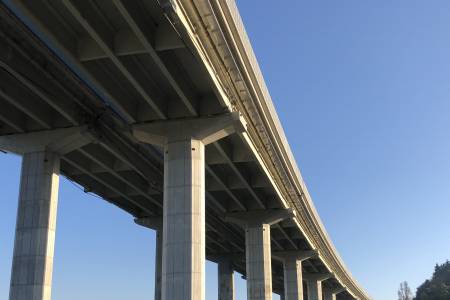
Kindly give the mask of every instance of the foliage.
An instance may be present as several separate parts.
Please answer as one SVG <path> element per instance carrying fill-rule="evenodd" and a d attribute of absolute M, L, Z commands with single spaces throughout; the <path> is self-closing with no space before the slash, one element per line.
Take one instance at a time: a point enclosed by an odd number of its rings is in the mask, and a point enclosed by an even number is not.
<path fill-rule="evenodd" d="M 407 282 L 405 281 L 401 283 L 400 282 L 400 287 L 398 291 L 398 300 L 411 300 L 413 299 L 411 290 Z"/>
<path fill-rule="evenodd" d="M 418 287 L 414 300 L 450 300 L 450 262 L 448 261 L 441 265 L 436 265 L 432 278 L 430 280 L 426 280 L 423 284 Z"/>

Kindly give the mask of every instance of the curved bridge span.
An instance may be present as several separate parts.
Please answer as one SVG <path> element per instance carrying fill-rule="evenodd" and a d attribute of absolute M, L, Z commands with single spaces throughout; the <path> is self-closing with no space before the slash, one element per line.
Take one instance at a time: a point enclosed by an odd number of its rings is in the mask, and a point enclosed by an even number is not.
<path fill-rule="evenodd" d="M 136 223 L 157 231 L 155 267 L 155 300 L 204 300 L 205 259 L 217 262 L 219 270 L 219 300 L 234 300 L 233 272 L 240 272 L 247 281 L 247 299 L 264 300 L 272 299 L 272 291 L 289 300 L 370 299 L 346 268 L 333 245 L 316 211 L 292 154 L 247 36 L 234 0 L 97 0 L 93 1 L 59 0 L 13 0 L 0 3 L 0 150 L 23 155 L 19 205 L 10 294 L 10 299 L 50 299 L 59 174 L 66 177 L 130 214 Z"/>

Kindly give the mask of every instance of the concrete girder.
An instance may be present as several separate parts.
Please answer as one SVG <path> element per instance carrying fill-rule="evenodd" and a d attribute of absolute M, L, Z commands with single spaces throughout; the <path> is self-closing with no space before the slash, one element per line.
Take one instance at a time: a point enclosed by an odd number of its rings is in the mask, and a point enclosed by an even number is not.
<path fill-rule="evenodd" d="M 245 249 L 241 245 L 245 244 L 245 239 L 238 233 L 234 232 L 230 229 L 223 225 L 218 219 L 213 217 L 210 215 L 208 219 L 208 220 L 212 225 L 210 228 L 211 230 L 221 234 L 227 241 L 231 244 L 240 252 L 244 253 Z"/>
<path fill-rule="evenodd" d="M 134 34 L 130 30 L 122 29 L 117 32 L 114 36 L 113 41 L 113 45 L 112 50 L 115 56 L 125 56 L 130 55 L 141 54 L 145 53 L 145 49 Z M 107 54 L 91 36 L 82 36 L 77 42 L 77 52 L 79 60 L 83 62 L 107 58 L 109 58 Z"/>
<path fill-rule="evenodd" d="M 95 139 L 90 133 L 87 126 L 81 126 L 77 127 L 64 128 L 19 134 L 0 136 L 0 149 L 18 154 L 23 154 L 28 152 L 49 151 L 62 155 L 80 148 L 94 141 Z"/>
<path fill-rule="evenodd" d="M 229 213 L 225 215 L 225 221 L 234 223 L 241 226 L 245 228 L 248 227 L 263 224 L 273 225 L 285 219 L 290 218 L 295 216 L 293 209 L 269 209 L 267 210 L 259 210 L 255 211 L 241 212 Z"/>
<path fill-rule="evenodd" d="M 162 21 L 158 26 L 155 33 L 155 45 L 154 49 L 157 51 L 161 51 L 177 49 L 186 47 L 186 46 L 178 34 L 173 26 L 168 22 Z"/>
<path fill-rule="evenodd" d="M 161 216 L 153 216 L 151 217 L 145 217 L 135 218 L 134 221 L 137 224 L 150 229 L 155 230 L 162 230 L 163 224 L 163 217 Z"/>
<path fill-rule="evenodd" d="M 85 78 L 93 84 L 98 92 L 106 97 L 120 116 L 130 123 L 136 122 L 137 118 L 137 113 L 133 104 L 134 100 L 128 94 L 123 92 L 117 85 L 112 84 L 107 80 L 102 80 L 96 77 L 95 74 L 79 61 L 76 55 L 76 49 L 72 48 L 72 41 L 67 39 L 68 35 L 62 37 L 56 34 L 44 25 L 45 24 L 36 17 L 33 10 L 28 7 L 26 3 L 17 0 L 14 5 L 27 17 L 34 22 L 39 30 L 48 37 L 48 38 L 61 52 L 65 57 L 69 65 L 73 65 L 78 67 Z M 49 2 L 43 2 L 46 4 Z"/>
<path fill-rule="evenodd" d="M 79 159 L 73 157 L 73 152 L 72 156 L 68 155 L 63 156 L 62 160 L 75 167 L 79 169 L 93 179 L 130 202 L 146 213 L 150 215 L 154 215 L 154 208 L 147 203 L 140 203 L 140 201 L 134 200 L 131 196 L 127 194 L 127 191 L 123 189 L 123 187 L 119 185 L 113 184 L 109 182 L 99 174 L 96 174 L 91 171 L 89 166 L 85 163 L 81 163 Z M 163 207 L 160 203 L 158 207 Z"/>
<path fill-rule="evenodd" d="M 205 167 L 207 172 L 208 172 L 221 187 L 234 202 L 239 208 L 243 210 L 247 210 L 247 209 L 238 198 L 227 186 L 223 181 L 210 166 L 206 165 Z M 208 191 L 210 191 L 209 188 Z"/>
<path fill-rule="evenodd" d="M 346 289 L 345 287 L 339 287 L 341 288 L 336 288 L 332 290 L 331 291 L 332 294 L 338 294 L 343 292 L 347 290 Z"/>
<path fill-rule="evenodd" d="M 137 23 L 131 12 L 130 3 L 129 1 L 125 2 L 120 0 L 113 0 L 113 2 L 116 7 L 125 19 L 127 23 L 131 29 L 138 38 L 148 53 L 160 70 L 161 72 L 166 78 L 186 108 L 192 116 L 198 116 L 198 112 L 195 108 L 197 99 L 192 93 L 187 90 L 188 89 L 179 83 L 184 81 L 179 78 L 175 78 L 173 72 L 171 72 L 153 47 L 152 44 L 144 32 L 142 25 Z"/>
<path fill-rule="evenodd" d="M 294 250 L 289 250 L 287 251 L 277 251 L 272 253 L 273 257 L 283 261 L 287 259 L 294 259 L 300 261 L 308 260 L 309 259 L 318 256 L 317 251 L 311 250 L 304 251 Z"/>
<path fill-rule="evenodd" d="M 1 121 L 15 130 L 21 133 L 26 133 L 27 129 L 26 115 L 21 111 L 14 106 L 9 103 L 4 101 L 0 101 L 0 107 L 2 108 L 0 112 L 0 121 Z"/>
<path fill-rule="evenodd" d="M 112 40 L 109 33 L 97 31 L 92 24 L 93 18 L 88 10 L 81 12 L 77 4 L 69 0 L 63 0 L 62 2 L 67 8 L 71 12 L 72 16 L 76 19 L 89 34 L 92 39 L 96 42 L 98 46 L 120 71 L 141 96 L 153 110 L 160 119 L 166 119 L 167 115 L 162 107 L 161 101 L 152 95 L 150 93 L 135 77 L 116 55 L 112 47 L 108 41 Z"/>
<path fill-rule="evenodd" d="M 12 76 L 6 76 L 0 71 L 0 79 L 2 83 L 2 87 L 0 89 L 0 97 L 5 101 L 24 113 L 31 119 L 38 124 L 44 129 L 51 130 L 54 116 L 49 108 L 39 104 L 42 102 L 36 96 L 17 86 L 17 82 L 10 77 Z"/>
<path fill-rule="evenodd" d="M 201 141 L 205 146 L 234 133 L 245 131 L 245 122 L 241 116 L 237 113 L 228 113 L 212 117 L 192 118 L 165 121 L 157 121 L 149 123 L 138 124 L 132 125 L 132 131 L 134 136 L 139 140 L 148 144 L 163 145 L 171 141 L 183 140 L 188 137 Z"/>
<path fill-rule="evenodd" d="M 247 190 L 252 196 L 257 203 L 259 207 L 259 208 L 264 209 L 265 207 L 264 203 L 261 198 L 257 195 L 250 185 L 248 181 L 242 174 L 233 162 L 229 155 L 226 152 L 222 146 L 217 142 L 216 141 L 213 145 L 217 150 L 224 158 L 229 166 L 240 180 L 241 180 Z"/>
<path fill-rule="evenodd" d="M 298 246 L 297 245 L 293 240 L 286 232 L 282 226 L 279 224 L 282 222 L 275 224 L 275 228 L 277 228 L 288 241 L 292 246 L 294 249 L 298 250 Z"/>
<path fill-rule="evenodd" d="M 152 161 L 140 151 L 134 147 L 121 136 L 113 130 L 107 128 L 106 130 L 102 130 L 101 137 L 102 137 L 99 141 L 101 146 L 103 147 L 138 173 L 144 178 L 148 179 L 148 180 L 152 179 L 156 176 L 163 176 L 163 166 L 156 162 Z M 162 191 L 162 182 L 160 187 Z"/>
<path fill-rule="evenodd" d="M 102 168 L 129 187 L 143 197 L 147 199 L 157 206 L 161 207 L 161 203 L 157 200 L 150 195 L 155 193 L 151 187 L 145 179 L 136 176 L 131 180 L 130 176 L 125 176 L 115 171 L 113 166 L 108 165 L 108 164 L 101 155 L 96 155 L 93 151 L 89 151 L 86 149 L 81 148 L 77 150 L 83 155 L 91 160 L 97 164 Z M 94 171 L 91 166 L 91 172 L 96 173 L 95 170 Z"/>
<path fill-rule="evenodd" d="M 0 68 L 4 69 L 9 75 L 13 77 L 18 81 L 32 93 L 60 114 L 74 126 L 79 125 L 79 117 L 75 106 L 66 100 L 67 96 L 66 93 L 62 92 L 58 89 L 53 89 L 51 92 L 44 89 L 48 84 L 42 76 L 42 70 L 36 70 L 35 64 L 29 63 L 23 57 L 19 57 L 13 50 L 7 50 L 10 48 L 2 43 L 0 43 Z M 28 98 L 27 101 L 31 101 Z"/>
<path fill-rule="evenodd" d="M 205 195 L 206 199 L 207 199 L 211 200 L 213 204 L 213 208 L 215 208 L 215 210 L 219 210 L 221 214 L 226 213 L 227 210 L 223 205 L 218 199 L 215 198 L 213 194 L 207 191 L 205 191 Z"/>
<path fill-rule="evenodd" d="M 147 51 L 139 39 L 134 33 L 134 32 L 128 29 L 122 29 L 117 31 L 113 39 L 113 52 L 117 57 L 140 54 L 147 54 Z M 184 44 L 171 26 L 164 21 L 160 26 L 158 26 L 155 32 L 155 51 L 161 51 L 181 48 L 185 48 Z M 77 52 L 79 60 L 83 62 L 100 59 L 108 58 L 108 56 L 93 38 L 86 36 L 79 39 L 77 43 Z"/>
<path fill-rule="evenodd" d="M 334 274 L 330 273 L 317 274 L 317 273 L 312 274 L 308 273 L 310 274 L 304 274 L 304 276 L 303 276 L 305 280 L 320 281 L 324 281 L 329 279 L 334 278 Z"/>

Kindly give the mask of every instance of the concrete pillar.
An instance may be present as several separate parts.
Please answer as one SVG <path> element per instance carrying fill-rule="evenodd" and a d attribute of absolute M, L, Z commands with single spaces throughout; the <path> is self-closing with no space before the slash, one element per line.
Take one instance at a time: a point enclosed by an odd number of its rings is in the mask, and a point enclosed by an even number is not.
<path fill-rule="evenodd" d="M 246 243 L 246 259 L 247 281 L 247 300 L 272 300 L 272 280 L 271 261 L 270 224 L 262 224 L 260 225 L 247 227 L 245 231 Z"/>
<path fill-rule="evenodd" d="M 324 288 L 323 293 L 323 299 L 326 300 L 336 300 L 336 294 L 331 292 L 330 290 L 325 290 Z"/>
<path fill-rule="evenodd" d="M 284 290 L 285 300 L 303 300 L 303 295 L 302 272 L 302 261 L 297 259 L 296 257 L 288 257 L 283 261 L 284 271 Z"/>
<path fill-rule="evenodd" d="M 234 300 L 234 279 L 233 274 L 234 272 L 230 260 L 220 260 L 218 263 L 218 300 Z"/>
<path fill-rule="evenodd" d="M 205 145 L 212 143 L 235 132 L 243 132 L 246 124 L 238 113 L 228 113 L 222 115 L 200 118 L 179 119 L 132 125 L 132 131 L 134 136 L 142 142 L 164 146 L 164 178 L 163 233 L 162 286 L 162 300 L 204 300 L 205 296 L 205 167 Z"/>
<path fill-rule="evenodd" d="M 20 186 L 19 203 L 18 208 L 15 239 L 9 300 L 51 300 L 51 294 L 53 263 L 59 180 L 59 159 L 56 154 L 42 151 L 23 154 Z"/>
<path fill-rule="evenodd" d="M 333 274 L 329 273 L 325 273 L 327 274 L 307 274 L 303 276 L 306 281 L 307 285 L 308 296 L 308 300 L 323 300 L 322 282 L 333 277 Z"/>
<path fill-rule="evenodd" d="M 164 204 L 163 227 L 163 251 L 162 274 L 162 300 L 204 300 L 205 294 L 205 187 L 204 144 L 198 140 L 188 138 L 183 140 L 169 141 L 164 148 L 164 162 Z"/>
<path fill-rule="evenodd" d="M 268 209 L 259 211 L 241 212 L 227 214 L 225 218 L 226 221 L 235 223 L 244 227 L 245 231 L 246 245 L 246 268 L 247 290 L 247 300 L 272 300 L 272 281 L 271 258 L 271 245 L 270 226 L 283 220 L 294 216 L 293 211 L 289 209 Z"/>
<path fill-rule="evenodd" d="M 161 300 L 161 294 L 162 264 L 162 253 L 163 233 L 162 235 L 163 229 L 163 218 L 159 216 L 154 216 L 148 217 L 137 218 L 133 221 L 137 224 L 150 229 L 155 230 L 155 265 L 154 263 L 155 269 L 154 297 L 155 300 Z"/>
<path fill-rule="evenodd" d="M 302 265 L 302 261 L 309 259 L 313 257 L 317 256 L 317 252 L 313 250 L 306 251 L 294 250 L 289 251 L 278 251 L 273 253 L 273 257 L 277 258 L 283 262 L 284 272 L 284 295 L 287 300 L 303 300 L 303 286 Z"/>
<path fill-rule="evenodd" d="M 161 293 L 162 271 L 162 239 L 163 239 L 161 230 L 156 230 L 156 239 L 155 260 L 155 280 L 154 295 L 154 299 L 157 300 L 161 300 Z"/>
<path fill-rule="evenodd" d="M 322 293 L 322 281 L 313 279 L 309 279 L 311 280 L 307 280 L 307 284 L 308 300 L 323 300 Z"/>
<path fill-rule="evenodd" d="M 333 289 L 324 289 L 323 292 L 323 296 L 324 300 L 336 300 L 337 298 L 337 294 L 341 293 L 341 292 L 345 291 L 345 288 L 341 287 Z"/>

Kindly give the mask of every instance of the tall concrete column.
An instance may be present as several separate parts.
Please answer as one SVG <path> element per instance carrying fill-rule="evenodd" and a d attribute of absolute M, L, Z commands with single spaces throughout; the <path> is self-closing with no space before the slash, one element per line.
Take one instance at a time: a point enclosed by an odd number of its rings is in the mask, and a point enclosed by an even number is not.
<path fill-rule="evenodd" d="M 337 288 L 335 289 L 324 289 L 323 292 L 323 296 L 324 300 L 335 300 L 337 299 L 337 295 L 342 292 L 345 291 L 345 288 Z"/>
<path fill-rule="evenodd" d="M 42 151 L 23 154 L 20 186 L 19 203 L 18 209 L 11 279 L 9 300 L 51 300 L 52 276 L 58 195 L 60 162 L 58 156 L 54 153 Z"/>
<path fill-rule="evenodd" d="M 156 230 L 156 237 L 155 258 L 155 278 L 154 295 L 154 299 L 157 300 L 161 300 L 162 298 L 162 293 L 161 295 L 162 290 L 161 286 L 162 282 L 162 248 L 163 238 L 162 229 L 160 230 Z"/>
<path fill-rule="evenodd" d="M 326 300 L 336 300 L 336 294 L 335 294 L 328 290 L 323 290 L 323 299 Z"/>
<path fill-rule="evenodd" d="M 205 186 L 204 145 L 200 140 L 189 139 L 168 142 L 164 150 L 165 155 L 164 186 L 163 248 L 162 291 L 162 300 L 204 299 L 205 278 Z"/>
<path fill-rule="evenodd" d="M 303 296 L 302 273 L 302 262 L 294 257 L 289 257 L 284 260 L 283 264 L 284 270 L 284 290 L 285 300 L 303 300 Z"/>
<path fill-rule="evenodd" d="M 234 273 L 230 259 L 222 259 L 224 260 L 219 260 L 218 265 L 218 300 L 234 300 L 234 280 L 233 273 Z"/>
<path fill-rule="evenodd" d="M 277 258 L 283 262 L 284 272 L 284 296 L 286 300 L 303 300 L 303 290 L 302 261 L 313 257 L 317 255 L 315 251 L 278 251 L 273 253 L 273 257 Z"/>
<path fill-rule="evenodd" d="M 51 296 L 51 290 L 55 236 L 60 164 L 59 157 L 94 141 L 95 137 L 86 126 L 65 128 L 2 136 L 0 138 L 0 150 L 23 155 L 22 168 L 16 229 L 9 300 L 49 300 Z"/>
<path fill-rule="evenodd" d="M 205 145 L 216 141 L 237 131 L 241 132 L 245 130 L 245 126 L 239 114 L 233 113 L 212 117 L 181 119 L 139 124 L 132 126 L 133 135 L 139 140 L 146 143 L 164 146 L 164 186 L 163 223 L 162 300 L 204 300 L 205 296 L 205 163 Z"/>
<path fill-rule="evenodd" d="M 143 217 L 141 218 L 137 218 L 134 220 L 136 224 L 155 230 L 155 265 L 154 263 L 155 271 L 154 296 L 154 300 L 161 300 L 161 290 L 162 268 L 162 249 L 163 233 L 162 235 L 163 227 L 163 221 L 162 217 Z"/>
<path fill-rule="evenodd" d="M 308 300 L 323 300 L 322 293 L 322 281 L 318 281 L 313 279 L 309 280 L 307 280 L 307 286 L 308 296 Z"/>
<path fill-rule="evenodd" d="M 232 213 L 226 216 L 226 221 L 233 222 L 244 227 L 245 231 L 246 245 L 246 268 L 247 290 L 247 300 L 272 300 L 272 281 L 271 258 L 271 245 L 270 226 L 284 219 L 289 218 L 294 216 L 292 210 L 286 209 L 269 209 L 267 210 Z"/>
<path fill-rule="evenodd" d="M 303 276 L 306 280 L 307 284 L 308 300 L 323 300 L 323 295 L 322 282 L 332 277 L 334 275 L 330 274 L 313 274 L 309 275 L 310 274 Z"/>
<path fill-rule="evenodd" d="M 271 258 L 270 229 L 270 224 L 262 224 L 260 225 L 247 227 L 245 231 L 246 245 L 246 259 L 247 281 L 247 300 L 268 300 L 272 299 L 272 281 Z"/>

